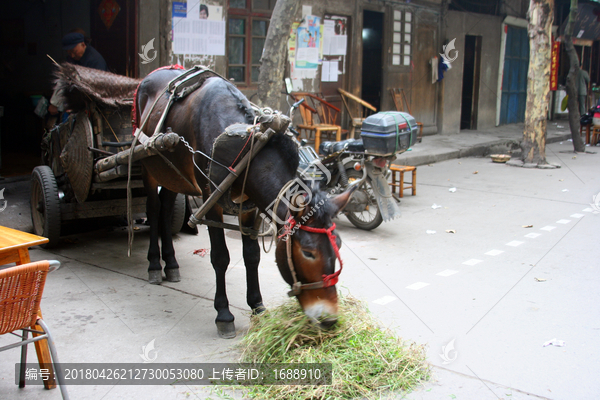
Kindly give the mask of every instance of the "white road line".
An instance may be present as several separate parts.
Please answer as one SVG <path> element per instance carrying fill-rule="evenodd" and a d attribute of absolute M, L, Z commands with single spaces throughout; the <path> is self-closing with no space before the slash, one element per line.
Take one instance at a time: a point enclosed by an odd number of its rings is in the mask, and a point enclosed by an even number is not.
<path fill-rule="evenodd" d="M 582 214 L 575 213 L 577 214 L 573 214 L 569 217 L 576 218 L 580 218 L 584 217 L 584 215 Z"/>
<path fill-rule="evenodd" d="M 495 256 L 496 256 L 504 252 L 504 251 L 494 249 L 494 250 L 489 251 L 485 253 L 486 255 Z"/>
<path fill-rule="evenodd" d="M 408 289 L 414 290 L 418 290 L 429 285 L 429 283 L 421 282 L 415 282 L 417 283 L 413 283 L 413 284 L 406 287 Z"/>
<path fill-rule="evenodd" d="M 586 208 L 581 211 L 585 212 L 591 212 L 594 210 L 591 208 Z"/>
<path fill-rule="evenodd" d="M 571 222 L 571 220 L 564 219 L 560 219 L 562 220 L 556 221 L 556 223 L 563 224 L 567 224 Z"/>
<path fill-rule="evenodd" d="M 516 247 L 519 246 L 525 242 L 519 241 L 515 241 L 517 240 L 513 241 L 512 241 L 506 244 L 508 246 Z"/>
<path fill-rule="evenodd" d="M 525 237 L 534 239 L 538 237 L 542 235 L 538 233 L 532 233 L 534 232 L 530 233 L 526 235 L 525 236 Z"/>
<path fill-rule="evenodd" d="M 397 297 L 391 296 L 385 296 L 374 301 L 372 302 L 380 305 L 385 305 L 393 301 L 397 300 Z"/>
<path fill-rule="evenodd" d="M 444 276 L 445 277 L 450 276 L 459 272 L 460 271 L 457 271 L 448 269 L 446 270 L 445 270 L 436 274 L 436 275 L 440 276 Z"/>
<path fill-rule="evenodd" d="M 551 231 L 557 227 L 551 226 L 546 226 L 542 228 L 539 229 L 542 230 L 547 231 Z"/>
<path fill-rule="evenodd" d="M 471 259 L 461 263 L 464 265 L 468 265 L 473 266 L 477 264 L 482 262 L 482 260 L 475 259 Z"/>

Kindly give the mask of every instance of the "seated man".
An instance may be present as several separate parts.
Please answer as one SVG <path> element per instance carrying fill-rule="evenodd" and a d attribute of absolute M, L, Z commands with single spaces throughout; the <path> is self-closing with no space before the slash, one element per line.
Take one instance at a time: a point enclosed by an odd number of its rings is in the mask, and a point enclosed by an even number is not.
<path fill-rule="evenodd" d="M 77 32 L 73 32 L 64 36 L 62 40 L 63 49 L 67 51 L 68 56 L 67 61 L 71 63 L 91 68 L 108 71 L 107 65 L 101 54 L 93 47 L 85 43 L 85 39 L 83 34 Z"/>
<path fill-rule="evenodd" d="M 63 49 L 67 51 L 67 62 L 87 67 L 105 71 L 108 71 L 107 65 L 101 54 L 94 48 L 86 43 L 84 35 L 79 32 L 71 32 L 63 37 L 62 41 Z M 54 116 L 64 111 L 62 106 L 54 93 L 50 101 L 48 112 Z M 49 124 L 53 125 L 55 121 L 53 121 Z M 65 114 L 63 119 L 67 117 Z"/>

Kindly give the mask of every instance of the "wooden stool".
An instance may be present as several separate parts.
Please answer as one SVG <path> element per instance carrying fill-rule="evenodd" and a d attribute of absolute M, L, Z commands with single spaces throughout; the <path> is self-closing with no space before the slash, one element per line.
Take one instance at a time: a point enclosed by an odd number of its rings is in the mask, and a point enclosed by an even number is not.
<path fill-rule="evenodd" d="M 580 124 L 580 136 L 582 136 L 584 127 L 586 130 L 586 139 L 585 143 L 588 144 L 590 144 L 590 133 L 592 125 L 593 124 L 584 125 Z"/>
<path fill-rule="evenodd" d="M 593 128 L 591 136 L 591 138 L 590 139 L 588 135 L 588 142 L 586 142 L 592 146 L 595 146 L 600 138 L 600 126 L 598 125 L 594 125 Z"/>
<path fill-rule="evenodd" d="M 392 164 L 390 168 L 392 175 L 392 182 L 390 185 L 392 188 L 392 194 L 395 194 L 396 188 L 399 188 L 399 197 L 402 198 L 403 196 L 403 191 L 410 188 L 412 189 L 412 196 L 416 195 L 416 166 L 410 166 L 396 165 Z M 412 171 L 412 182 L 405 182 L 404 177 L 404 173 Z M 397 175 L 398 172 L 399 178 Z"/>

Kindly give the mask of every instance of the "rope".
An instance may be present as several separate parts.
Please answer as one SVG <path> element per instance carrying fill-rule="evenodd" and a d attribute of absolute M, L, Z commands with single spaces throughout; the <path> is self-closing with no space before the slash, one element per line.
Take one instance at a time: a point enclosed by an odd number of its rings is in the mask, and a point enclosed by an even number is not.
<path fill-rule="evenodd" d="M 252 159 L 254 140 L 254 131 L 252 130 L 249 135 L 250 145 L 250 153 L 251 157 L 249 159 L 245 169 L 245 173 L 242 185 L 242 189 L 241 193 L 238 216 L 238 222 L 240 233 L 243 235 L 250 235 L 250 233 L 245 233 L 243 229 L 242 222 L 242 213 L 244 197 L 246 183 Z M 244 149 L 248 142 L 247 140 L 240 153 L 236 159 L 237 160 Z M 232 168 L 235 163 L 235 159 L 231 166 Z"/>

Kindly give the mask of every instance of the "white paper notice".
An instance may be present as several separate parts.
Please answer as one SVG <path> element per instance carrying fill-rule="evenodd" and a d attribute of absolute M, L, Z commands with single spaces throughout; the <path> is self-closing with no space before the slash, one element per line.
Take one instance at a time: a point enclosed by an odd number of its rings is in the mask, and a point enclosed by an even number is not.
<path fill-rule="evenodd" d="M 296 49 L 296 60 L 299 61 L 304 61 L 308 63 L 317 64 L 319 60 L 318 59 L 318 48 L 306 47 L 299 48 Z"/>
<path fill-rule="evenodd" d="M 322 66 L 322 70 L 321 81 L 326 82 L 338 82 L 338 76 L 339 72 L 338 68 L 339 62 L 337 61 L 323 61 Z"/>
<path fill-rule="evenodd" d="M 173 18 L 173 54 L 179 54 L 202 55 L 225 55 L 225 21 L 217 21 L 200 19 L 180 18 Z"/>
<path fill-rule="evenodd" d="M 312 6 L 308 5 L 303 5 L 302 8 L 302 17 L 304 18 L 308 15 L 312 15 Z"/>

